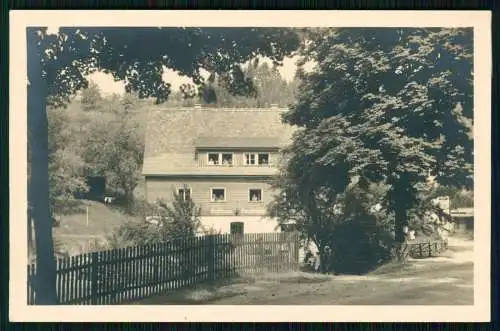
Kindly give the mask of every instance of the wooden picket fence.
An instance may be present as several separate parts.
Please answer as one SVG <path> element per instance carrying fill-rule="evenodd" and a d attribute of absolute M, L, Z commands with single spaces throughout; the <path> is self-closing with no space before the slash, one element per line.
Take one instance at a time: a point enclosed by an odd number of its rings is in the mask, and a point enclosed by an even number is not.
<path fill-rule="evenodd" d="M 165 243 L 94 252 L 57 260 L 57 293 L 60 305 L 102 305 L 119 304 L 141 299 L 161 293 L 167 294 L 197 284 L 235 277 L 246 273 L 291 271 L 299 269 L 299 241 L 297 233 L 276 233 L 233 235 L 212 235 L 182 240 L 176 240 Z M 34 283 L 36 279 L 36 267 L 32 263 L 28 268 L 28 304 L 35 304 L 36 293 Z"/>

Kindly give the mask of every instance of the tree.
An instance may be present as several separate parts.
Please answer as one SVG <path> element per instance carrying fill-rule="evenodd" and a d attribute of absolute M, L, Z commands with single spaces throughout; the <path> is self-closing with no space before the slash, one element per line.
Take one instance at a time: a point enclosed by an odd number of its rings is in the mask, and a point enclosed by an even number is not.
<path fill-rule="evenodd" d="M 172 202 L 171 206 L 160 200 L 156 203 L 162 217 L 162 233 L 164 233 L 164 237 L 170 240 L 186 238 L 194 238 L 198 232 L 201 226 L 200 216 L 201 214 L 201 208 L 190 198 L 180 194 L 174 191 L 173 194 L 174 198 Z"/>
<path fill-rule="evenodd" d="M 418 202 L 419 184 L 425 182 L 429 171 L 436 176 L 436 180 L 443 185 L 472 187 L 472 124 L 473 84 L 472 62 L 473 46 L 472 29 L 440 29 L 350 28 L 316 30 L 309 35 L 310 41 L 301 49 L 302 63 L 312 59 L 317 65 L 311 73 L 301 73 L 297 102 L 284 117 L 285 122 L 300 127 L 287 156 L 291 159 L 286 169 L 293 181 L 292 189 L 301 189 L 304 196 L 303 204 L 309 204 L 321 194 L 332 202 L 346 190 L 352 178 L 359 177 L 361 186 L 366 188 L 372 183 L 383 183 L 389 186 L 383 205 L 395 216 L 394 227 L 396 243 L 402 243 L 405 237 L 403 230 L 407 220 L 407 212 Z M 322 222 L 315 215 L 310 222 Z"/>
<path fill-rule="evenodd" d="M 78 192 L 84 192 L 88 189 L 84 175 L 84 163 L 80 156 L 80 149 L 78 145 L 72 141 L 72 133 L 68 124 L 68 114 L 60 109 L 50 109 L 48 112 L 48 135 L 48 149 L 50 197 L 52 211 L 64 213 L 71 204 L 74 198 L 74 194 Z"/>
<path fill-rule="evenodd" d="M 51 216 L 49 200 L 48 159 L 48 137 L 46 104 L 63 107 L 78 90 L 88 87 L 87 75 L 98 70 L 112 74 L 115 80 L 126 81 L 125 88 L 127 92 L 134 91 L 141 98 L 154 97 L 156 103 L 164 102 L 170 94 L 170 84 L 163 81 L 162 74 L 166 66 L 192 78 L 197 85 L 203 85 L 200 68 L 220 74 L 228 73 L 230 86 L 240 86 L 236 67 L 258 55 L 266 56 L 278 63 L 298 47 L 299 40 L 296 31 L 288 29 L 245 28 L 84 28 L 60 28 L 58 35 L 49 35 L 46 28 L 27 28 L 28 52 L 28 129 L 32 135 L 31 162 L 37 166 L 32 169 L 29 188 L 35 228 L 35 238 L 37 249 L 37 279 L 36 284 L 37 304 L 53 304 L 57 303 L 55 264 L 53 248 Z"/>
<path fill-rule="evenodd" d="M 88 87 L 81 91 L 81 101 L 82 109 L 86 111 L 93 110 L 97 110 L 102 99 L 100 88 L 98 84 L 92 81 L 91 81 Z"/>
<path fill-rule="evenodd" d="M 160 218 L 158 224 L 151 224 L 144 222 L 138 223 L 126 223 L 122 226 L 116 229 L 114 236 L 122 239 L 120 241 L 131 243 L 129 245 L 142 245 L 162 243 L 179 239 L 187 239 L 194 238 L 200 229 L 201 225 L 200 218 L 201 208 L 191 199 L 186 199 L 181 195 L 174 191 L 173 194 L 174 199 L 170 205 L 160 199 L 153 204 L 148 205 L 149 216 L 153 214 Z"/>
<path fill-rule="evenodd" d="M 265 62 L 255 68 L 252 74 L 252 78 L 256 88 L 258 107 L 269 107 L 274 104 L 281 106 L 287 106 L 293 102 L 293 85 L 287 83 L 281 75 L 276 66 L 271 67 Z"/>
<path fill-rule="evenodd" d="M 135 100 L 136 102 L 136 96 L 131 93 L 125 93 L 121 99 L 121 104 L 123 108 L 127 111 L 133 110 L 136 106 Z"/>
<path fill-rule="evenodd" d="M 141 127 L 128 116 L 126 115 L 121 118 L 114 118 L 110 120 L 104 120 L 102 116 L 97 119 L 90 128 L 85 145 L 84 157 L 88 175 L 95 176 L 102 176 L 106 178 L 106 186 L 115 194 L 119 195 L 127 205 L 131 205 L 134 197 L 133 193 L 141 177 L 141 171 L 144 149 L 144 133 Z"/>

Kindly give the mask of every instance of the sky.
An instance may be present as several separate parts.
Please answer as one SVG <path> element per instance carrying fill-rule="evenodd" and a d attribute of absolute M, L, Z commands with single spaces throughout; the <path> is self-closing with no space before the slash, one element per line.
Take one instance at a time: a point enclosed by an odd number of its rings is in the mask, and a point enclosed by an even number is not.
<path fill-rule="evenodd" d="M 124 84 L 122 81 L 116 82 L 110 74 L 106 74 L 102 72 L 98 72 L 88 76 L 88 79 L 98 84 L 103 94 L 114 94 L 112 93 L 120 94 L 124 93 Z M 191 79 L 185 76 L 180 76 L 176 71 L 166 68 L 162 78 L 167 82 L 171 83 L 172 90 L 177 91 L 181 84 L 192 82 Z M 283 62 L 283 66 L 278 69 L 283 78 L 289 81 L 293 79 L 297 67 L 295 64 L 296 58 L 286 58 Z M 264 62 L 271 64 L 271 61 L 264 59 Z M 205 71 L 205 78 L 209 76 Z"/>
<path fill-rule="evenodd" d="M 106 95 L 115 94 L 124 94 L 124 83 L 121 81 L 115 82 L 113 78 L 110 74 L 106 74 L 102 72 L 97 72 L 88 76 L 87 78 L 99 85 L 102 94 Z M 192 82 L 191 79 L 185 76 L 180 76 L 176 71 L 166 68 L 166 69 L 163 75 L 163 79 L 171 84 L 173 91 L 177 91 L 182 84 Z M 297 67 L 295 63 L 298 58 L 295 57 L 284 58 L 283 66 L 279 67 L 278 70 L 285 80 L 289 81 L 293 79 Z M 59 27 L 54 26 L 52 27 L 48 27 L 48 34 L 57 34 Z M 263 59 L 259 62 L 267 62 L 269 64 L 273 63 L 268 59 Z M 305 65 L 305 70 L 309 69 L 310 65 Z M 208 77 L 208 75 L 205 71 L 205 76 Z"/>

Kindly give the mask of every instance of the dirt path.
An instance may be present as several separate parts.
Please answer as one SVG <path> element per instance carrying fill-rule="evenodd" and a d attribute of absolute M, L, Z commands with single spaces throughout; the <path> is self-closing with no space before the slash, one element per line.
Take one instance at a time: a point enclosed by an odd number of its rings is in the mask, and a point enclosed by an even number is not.
<path fill-rule="evenodd" d="M 244 304 L 256 305 L 360 305 L 473 305 L 473 242 L 459 238 L 450 238 L 449 249 L 439 257 L 411 261 L 403 266 L 386 266 L 370 274 L 363 276 L 334 276 L 299 273 L 283 275 L 269 275 L 256 278 L 241 284 L 234 284 L 212 289 L 201 289 L 188 292 L 179 297 L 158 297 L 142 301 L 136 304 L 171 304 L 183 302 L 191 304 L 238 305 Z"/>

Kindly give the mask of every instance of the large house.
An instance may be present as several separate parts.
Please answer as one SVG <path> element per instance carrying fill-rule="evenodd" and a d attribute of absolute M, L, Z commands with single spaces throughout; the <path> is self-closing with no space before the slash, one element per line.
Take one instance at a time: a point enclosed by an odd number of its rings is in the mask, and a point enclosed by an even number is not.
<path fill-rule="evenodd" d="M 203 225 L 225 233 L 232 231 L 242 231 L 249 233 L 276 231 L 277 221 L 266 216 L 266 206 L 274 196 L 268 180 L 278 172 L 279 150 L 289 142 L 295 128 L 282 123 L 281 116 L 283 109 L 228 109 L 195 107 L 189 108 L 155 110 L 150 115 L 147 128 L 143 172 L 145 179 L 145 194 L 148 201 L 153 202 L 160 198 L 168 202 L 172 199 L 174 191 L 187 198 L 191 198 L 201 209 L 201 220 Z"/>

